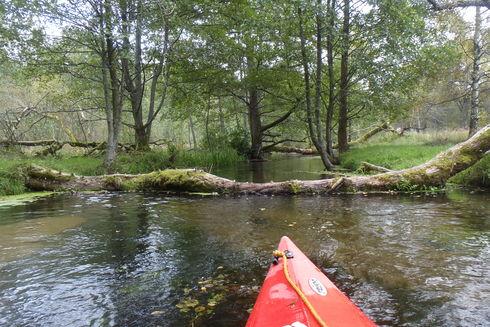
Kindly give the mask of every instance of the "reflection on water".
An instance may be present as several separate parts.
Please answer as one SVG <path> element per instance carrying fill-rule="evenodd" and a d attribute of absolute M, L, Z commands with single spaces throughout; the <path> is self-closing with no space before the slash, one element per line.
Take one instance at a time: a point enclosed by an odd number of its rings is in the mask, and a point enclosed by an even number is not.
<path fill-rule="evenodd" d="M 313 180 L 322 178 L 322 172 L 325 169 L 319 156 L 314 156 L 286 155 L 281 154 L 272 156 L 270 160 L 257 162 L 241 162 L 232 167 L 221 168 L 217 168 L 211 172 L 219 176 L 239 181 L 267 182 L 274 181 L 282 181 L 294 179 L 303 180 Z"/>
<path fill-rule="evenodd" d="M 0 208 L 0 325 L 59 326 L 113 325 L 150 326 L 189 326 L 191 315 L 183 314 L 175 307 L 184 297 L 184 288 L 193 287 L 201 277 L 208 278 L 215 276 L 218 270 L 227 276 L 230 287 L 225 299 L 216 306 L 214 313 L 194 322 L 198 326 L 239 326 L 245 323 L 256 294 L 242 291 L 261 284 L 270 260 L 270 254 L 283 234 L 290 236 L 317 265 L 368 314 L 381 326 L 484 326 L 490 319 L 489 290 L 490 224 L 488 195 L 476 194 L 430 197 L 395 196 L 281 197 L 197 198 L 180 199 L 148 194 L 103 194 L 78 196 L 64 195 L 40 200 L 21 206 Z M 32 247 L 24 240 L 39 240 Z"/>
<path fill-rule="evenodd" d="M 77 216 L 60 216 L 56 217 L 46 217 L 19 221 L 14 223 L 0 225 L 0 257 L 5 264 L 13 259 L 29 254 L 33 251 L 49 246 L 49 244 L 57 234 L 69 229 L 74 228 L 82 224 L 87 219 Z"/>

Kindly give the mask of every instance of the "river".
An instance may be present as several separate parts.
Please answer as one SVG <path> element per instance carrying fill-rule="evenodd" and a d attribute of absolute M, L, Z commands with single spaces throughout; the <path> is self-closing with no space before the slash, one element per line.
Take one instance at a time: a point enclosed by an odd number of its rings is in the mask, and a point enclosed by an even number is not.
<path fill-rule="evenodd" d="M 0 326 L 243 326 L 271 261 L 271 253 L 282 235 L 287 235 L 345 292 L 380 326 L 488 326 L 490 318 L 490 198 L 488 194 L 453 191 L 442 195 L 367 195 L 266 197 L 262 196 L 218 197 L 172 197 L 156 194 L 135 193 L 69 194 L 55 195 L 20 204 L 0 206 Z M 277 180 L 289 177 L 270 170 L 279 163 L 266 163 L 264 171 L 258 175 L 245 169 L 236 179 Z M 304 178 L 303 170 L 315 168 L 301 166 L 291 178 Z M 229 171 L 221 174 L 231 178 L 234 172 Z M 317 164 L 305 160 L 305 165 Z"/>

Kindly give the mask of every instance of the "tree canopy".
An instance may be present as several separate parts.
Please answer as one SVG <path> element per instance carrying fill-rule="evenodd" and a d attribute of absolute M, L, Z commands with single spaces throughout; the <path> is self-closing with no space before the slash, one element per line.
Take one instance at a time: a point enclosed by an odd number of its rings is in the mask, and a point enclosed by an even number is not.
<path fill-rule="evenodd" d="M 488 8 L 489 1 L 342 0 L 292 1 L 253 0 L 227 1 L 159 1 L 147 0 L 33 1 L 6 1 L 0 5 L 0 55 L 3 59 L 1 66 L 2 138 L 13 141 L 56 138 L 88 142 L 104 142 L 107 168 L 111 167 L 121 143 L 132 143 L 136 149 L 147 149 L 154 141 L 194 148 L 231 147 L 254 160 L 261 160 L 266 152 L 283 143 L 316 148 L 329 170 L 339 159 L 335 144 L 342 153 L 365 128 L 390 121 L 406 129 L 425 116 L 433 126 L 440 126 L 445 117 L 460 116 L 445 123 L 464 127 L 470 125 L 470 108 L 486 107 L 488 95 L 485 85 L 487 26 L 462 19 L 461 13 L 450 9 L 475 6 Z M 484 109 L 476 112 L 483 123 L 487 117 Z"/>

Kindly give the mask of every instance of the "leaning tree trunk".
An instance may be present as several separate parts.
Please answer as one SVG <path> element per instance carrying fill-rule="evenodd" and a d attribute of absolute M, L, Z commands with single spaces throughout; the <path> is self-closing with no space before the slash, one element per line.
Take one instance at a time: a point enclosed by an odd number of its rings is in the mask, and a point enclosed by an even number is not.
<path fill-rule="evenodd" d="M 490 149 L 490 125 L 488 125 L 466 141 L 454 146 L 426 163 L 407 169 L 388 172 L 370 176 L 353 176 L 311 181 L 299 181 L 295 180 L 283 182 L 257 183 L 238 182 L 216 176 L 199 170 L 185 169 L 159 171 L 146 174 L 134 175 L 127 175 L 121 174 L 97 176 L 77 176 L 35 166 L 28 167 L 25 172 L 26 180 L 26 186 L 33 190 L 53 190 L 70 191 L 85 190 L 98 191 L 103 190 L 150 191 L 161 191 L 173 193 L 212 192 L 219 194 L 328 194 L 334 192 L 368 192 L 424 190 L 431 187 L 443 187 L 449 178 L 478 162 Z"/>

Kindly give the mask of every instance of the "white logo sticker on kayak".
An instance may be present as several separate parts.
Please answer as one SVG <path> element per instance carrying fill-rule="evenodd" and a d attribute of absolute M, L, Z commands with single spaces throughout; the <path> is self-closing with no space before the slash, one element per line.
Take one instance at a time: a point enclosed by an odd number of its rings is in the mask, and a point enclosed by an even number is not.
<path fill-rule="evenodd" d="M 327 290 L 325 287 L 318 279 L 314 278 L 310 278 L 309 281 L 309 285 L 312 290 L 319 295 L 324 296 L 328 295 L 327 294 Z"/>
<path fill-rule="evenodd" d="M 286 325 L 282 327 L 308 327 L 300 322 L 295 322 L 290 325 Z"/>

